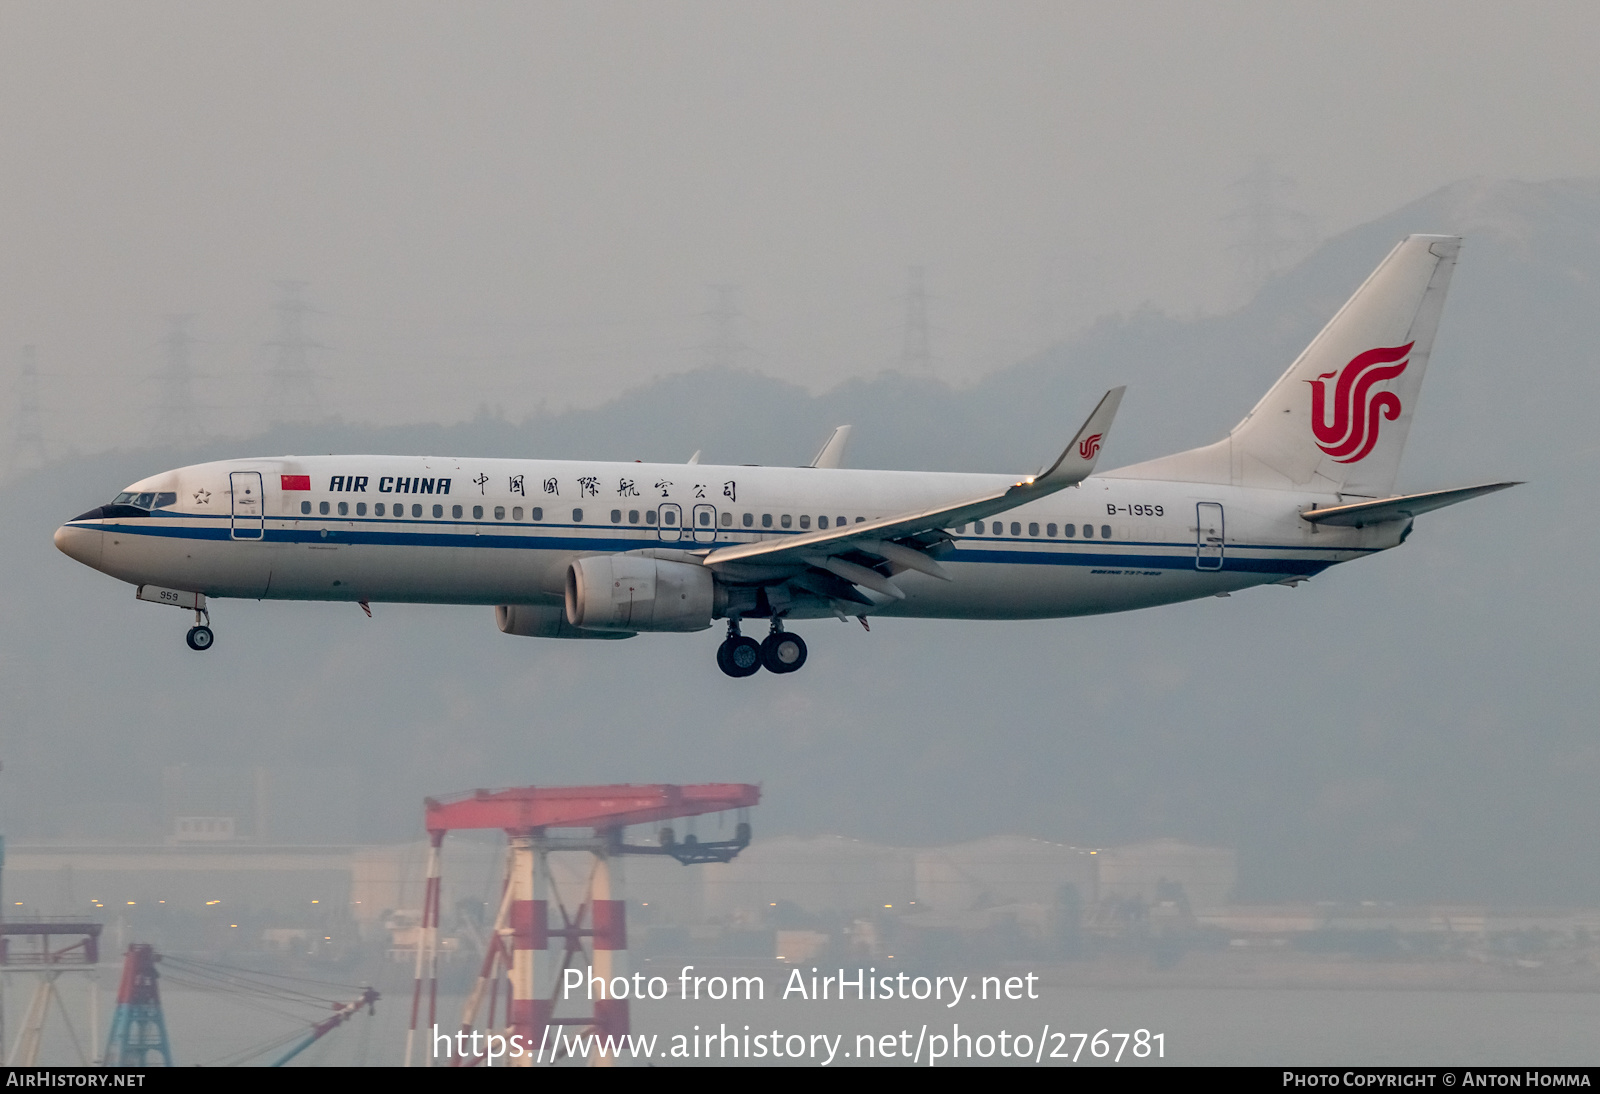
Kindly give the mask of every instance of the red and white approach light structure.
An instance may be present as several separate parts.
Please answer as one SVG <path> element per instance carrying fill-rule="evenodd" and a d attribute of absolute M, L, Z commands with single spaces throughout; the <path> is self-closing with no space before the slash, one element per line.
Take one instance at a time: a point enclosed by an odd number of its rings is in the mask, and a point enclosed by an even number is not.
<path fill-rule="evenodd" d="M 437 1025 L 437 975 L 441 898 L 441 850 L 446 832 L 465 829 L 503 829 L 510 842 L 498 909 L 477 981 L 465 1004 L 454 1047 L 468 1045 L 466 1057 L 453 1050 L 448 1062 L 456 1066 L 486 1063 L 484 1036 L 475 1043 L 471 1034 L 518 1036 L 530 1052 L 505 1058 L 508 1064 L 530 1066 L 552 1022 L 569 1032 L 619 1036 L 630 1031 L 627 998 L 595 999 L 591 1012 L 575 1016 L 555 1015 L 565 969 L 592 967 L 595 978 L 627 977 L 627 938 L 619 856 L 630 854 L 668 855 L 686 864 L 729 861 L 750 842 L 750 825 L 741 819 L 733 840 L 700 842 L 692 835 L 678 843 L 670 827 L 662 829 L 658 845 L 629 845 L 622 840 L 625 827 L 746 808 L 759 803 L 759 787 L 749 784 L 651 784 L 480 790 L 452 801 L 424 800 L 430 842 L 411 1020 L 404 1063 L 413 1065 L 420 1029 L 423 1067 L 434 1063 L 433 1035 Z M 548 863 L 551 852 L 587 852 L 592 860 L 582 892 L 563 891 Z M 542 1061 L 555 1062 L 547 1048 Z M 551 922 L 552 905 L 560 920 Z M 593 1063 L 613 1062 L 600 1056 Z"/>

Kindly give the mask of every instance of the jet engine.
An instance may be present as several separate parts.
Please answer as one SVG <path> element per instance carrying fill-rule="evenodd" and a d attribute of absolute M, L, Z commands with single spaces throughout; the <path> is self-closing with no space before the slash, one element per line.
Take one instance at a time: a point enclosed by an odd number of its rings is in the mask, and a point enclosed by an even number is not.
<path fill-rule="evenodd" d="M 496 623 L 502 632 L 520 636 L 572 639 L 621 639 L 635 636 L 633 631 L 596 631 L 582 630 L 566 622 L 564 607 L 558 606 L 527 605 L 500 605 L 495 608 Z"/>
<path fill-rule="evenodd" d="M 570 564 L 566 581 L 565 617 L 572 625 L 586 629 L 638 631 L 699 631 L 711 626 L 717 600 L 715 583 L 712 572 L 695 564 L 624 554 L 581 557 Z"/>

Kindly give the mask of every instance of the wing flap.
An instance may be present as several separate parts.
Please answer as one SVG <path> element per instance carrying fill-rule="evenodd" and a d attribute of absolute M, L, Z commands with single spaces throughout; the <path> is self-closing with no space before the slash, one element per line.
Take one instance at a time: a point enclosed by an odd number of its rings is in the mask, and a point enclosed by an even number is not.
<path fill-rule="evenodd" d="M 868 588 L 898 600 L 906 599 L 906 593 L 890 579 L 867 567 L 850 562 L 835 555 L 810 555 L 803 558 L 806 563 L 817 568 L 829 571 L 853 584 Z"/>

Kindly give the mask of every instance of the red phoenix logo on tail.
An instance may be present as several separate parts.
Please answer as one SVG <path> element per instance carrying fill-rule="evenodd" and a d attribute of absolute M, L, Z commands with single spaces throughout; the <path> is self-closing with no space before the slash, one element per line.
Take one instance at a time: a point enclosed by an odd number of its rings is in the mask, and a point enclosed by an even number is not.
<path fill-rule="evenodd" d="M 1398 396 L 1388 391 L 1371 394 L 1373 386 L 1401 375 L 1409 363 L 1408 354 L 1414 343 L 1398 347 L 1373 349 L 1357 355 L 1341 370 L 1324 374 L 1308 382 L 1312 389 L 1312 428 L 1320 450 L 1340 463 L 1354 463 L 1366 457 L 1378 442 L 1380 416 L 1393 422 L 1401 413 L 1402 403 Z M 1328 422 L 1326 382 L 1337 375 L 1333 396 L 1333 421 Z"/>
<path fill-rule="evenodd" d="M 1099 450 L 1102 434 L 1094 434 L 1082 440 L 1078 447 L 1080 458 L 1087 461 L 1093 459 Z"/>

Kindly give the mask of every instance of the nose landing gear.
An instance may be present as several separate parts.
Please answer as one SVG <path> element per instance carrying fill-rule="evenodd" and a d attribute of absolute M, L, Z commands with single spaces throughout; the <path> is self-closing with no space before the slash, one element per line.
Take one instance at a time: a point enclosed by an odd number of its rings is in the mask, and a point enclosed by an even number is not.
<path fill-rule="evenodd" d="M 196 624 L 187 632 L 186 641 L 190 649 L 199 652 L 203 652 L 211 648 L 214 642 L 214 633 L 209 625 L 209 613 L 203 609 L 198 609 L 196 613 Z M 204 616 L 204 622 L 201 621 Z"/>
<path fill-rule="evenodd" d="M 807 657 L 807 645 L 799 636 L 785 631 L 779 618 L 773 618 L 771 632 L 764 642 L 759 642 L 741 633 L 738 620 L 729 620 L 727 639 L 717 649 L 717 663 L 724 673 L 732 677 L 741 678 L 753 675 L 765 667 L 768 671 L 778 674 L 794 672 L 804 665 Z"/>

